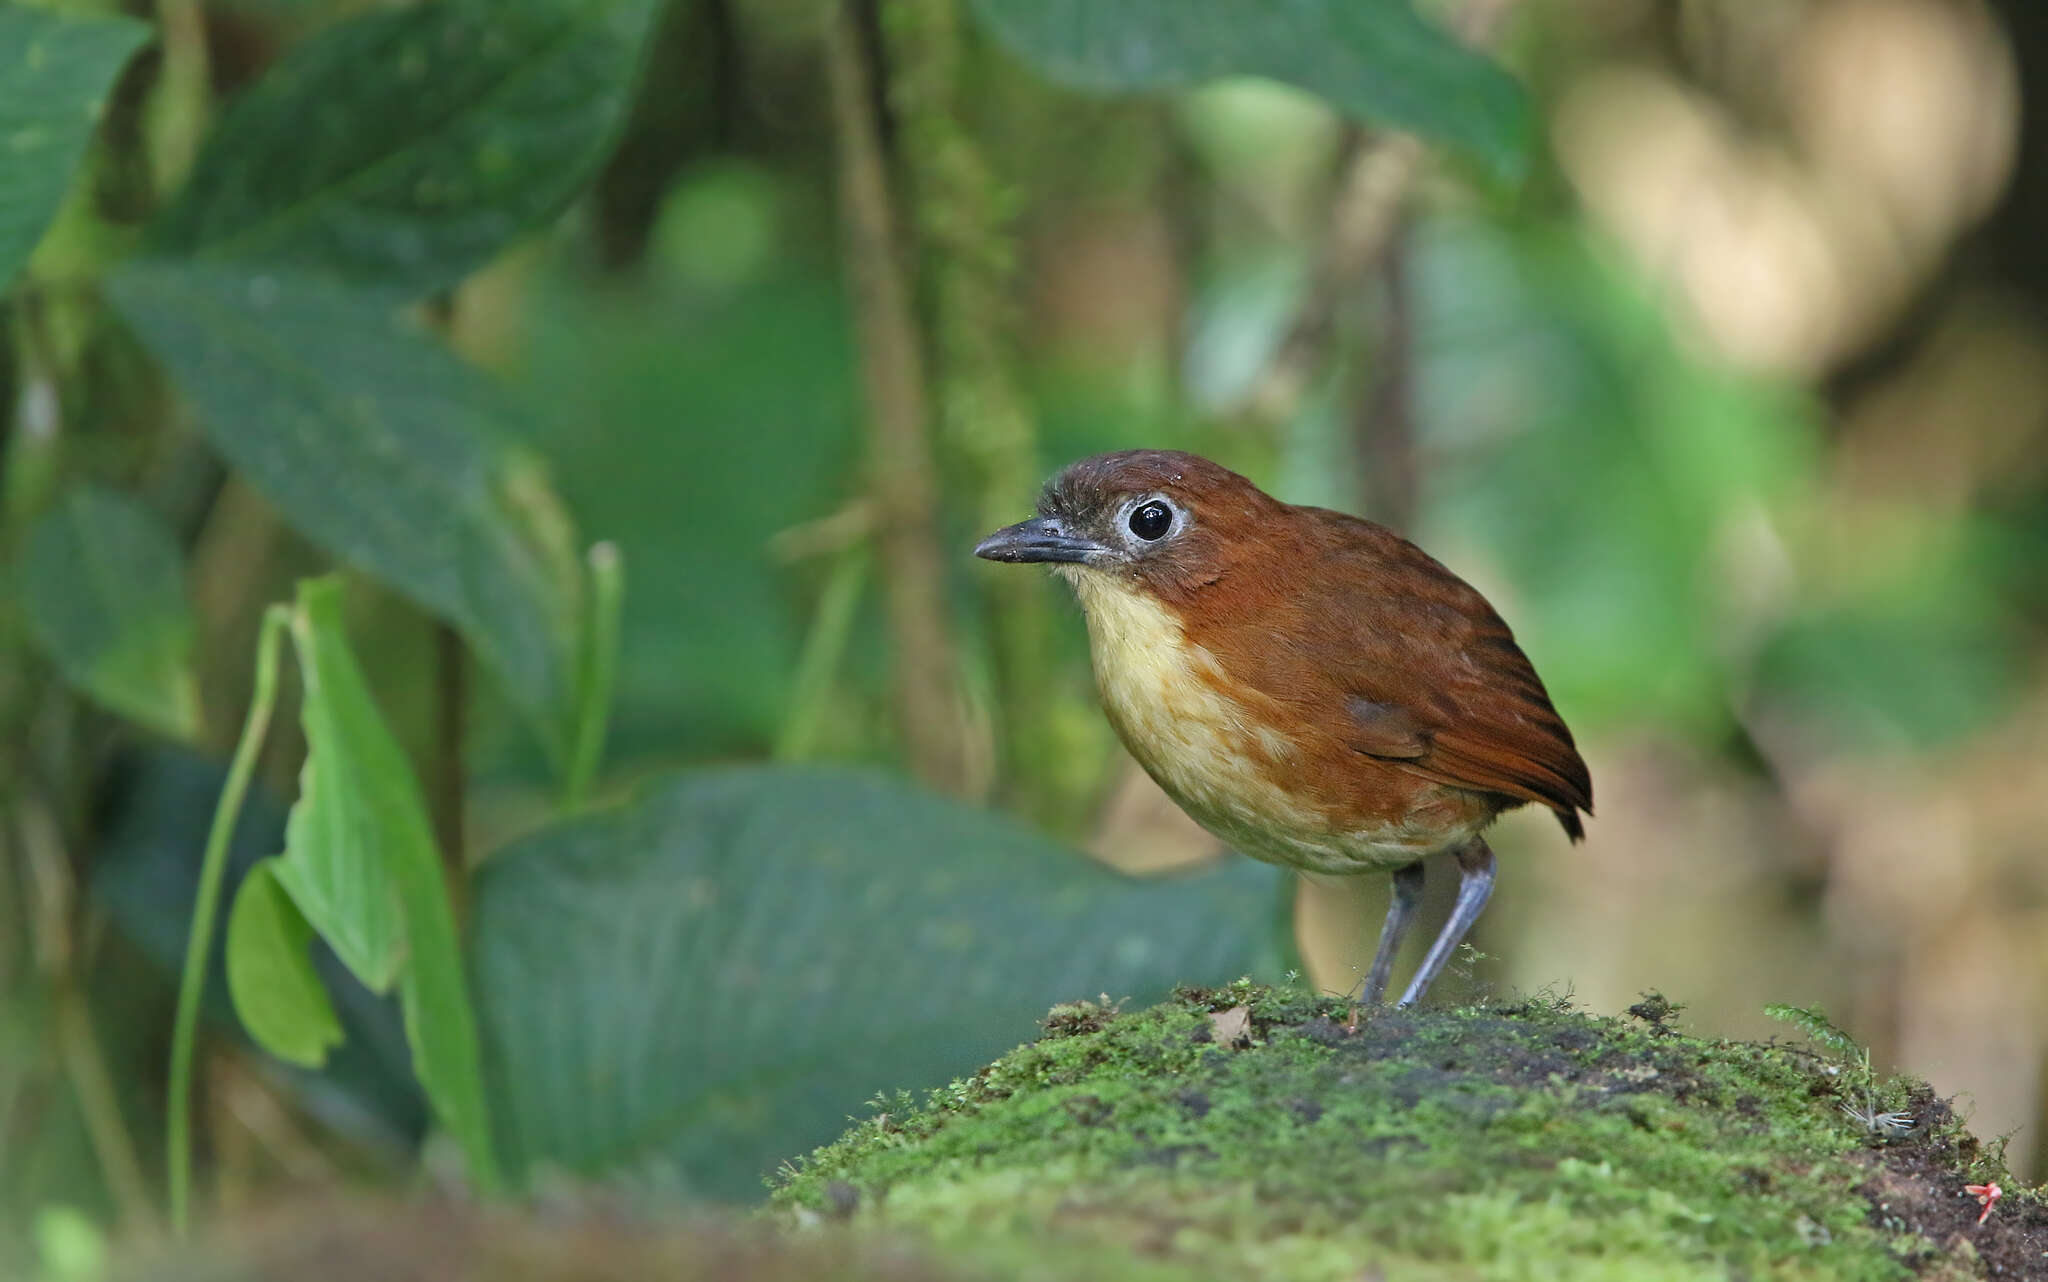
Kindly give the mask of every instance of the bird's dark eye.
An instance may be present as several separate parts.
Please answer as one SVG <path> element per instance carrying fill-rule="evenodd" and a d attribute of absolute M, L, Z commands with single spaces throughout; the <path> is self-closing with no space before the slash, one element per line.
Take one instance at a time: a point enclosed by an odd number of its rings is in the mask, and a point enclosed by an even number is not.
<path fill-rule="evenodd" d="M 1141 504 L 1132 511 L 1128 519 L 1130 531 L 1145 541 L 1155 541 L 1163 537 L 1171 528 L 1173 521 L 1172 509 L 1163 501 L 1153 500 Z"/>

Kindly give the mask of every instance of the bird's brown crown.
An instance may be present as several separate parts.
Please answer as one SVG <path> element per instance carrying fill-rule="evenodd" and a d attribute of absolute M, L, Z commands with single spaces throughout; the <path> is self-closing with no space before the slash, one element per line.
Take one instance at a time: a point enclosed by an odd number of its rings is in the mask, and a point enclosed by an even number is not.
<path fill-rule="evenodd" d="M 1187 605 L 1202 586 L 1217 582 L 1232 565 L 1259 556 L 1259 532 L 1273 529 L 1289 510 L 1242 476 L 1200 456 L 1173 450 L 1131 450 L 1088 457 L 1066 467 L 1045 486 L 1038 504 L 1039 515 L 1071 536 L 1091 541 L 1106 550 L 1080 563 L 1142 585 L 1163 598 Z M 1154 538 L 1143 520 L 1147 503 L 1163 506 L 1167 522 Z"/>

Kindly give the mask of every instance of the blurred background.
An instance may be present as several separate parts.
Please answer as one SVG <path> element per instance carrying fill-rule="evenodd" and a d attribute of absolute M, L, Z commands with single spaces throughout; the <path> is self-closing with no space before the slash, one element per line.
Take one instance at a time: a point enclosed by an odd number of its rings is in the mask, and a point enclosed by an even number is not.
<path fill-rule="evenodd" d="M 1124 870 L 1159 871 L 1223 857 L 1127 759 L 1096 707 L 1079 612 L 1052 578 L 973 561 L 975 537 L 1025 514 L 1042 479 L 1079 455 L 1141 445 L 1205 452 L 1285 498 L 1357 511 L 1401 528 L 1489 595 L 1517 632 L 1592 764 L 1598 815 L 1576 848 L 1540 813 L 1502 821 L 1500 891 L 1473 940 L 1486 957 L 1452 987 L 1559 991 L 1608 1013 L 1661 989 L 1702 1034 L 1769 1037 L 1766 1002 L 1819 1003 L 1887 1064 L 1971 1101 L 1975 1127 L 2038 1179 L 2048 1079 L 2048 215 L 2048 11 L 2026 0 L 1533 0 L 1436 7 L 1528 86 L 1538 133 L 1526 181 L 1349 121 L 1317 97 L 1270 80 L 1230 78 L 1171 92 L 1103 97 L 1053 85 L 972 29 L 942 35 L 962 93 L 901 73 L 884 86 L 833 79 L 817 7 L 802 0 L 685 0 L 665 9 L 617 152 L 566 216 L 439 297 L 433 319 L 456 349 L 509 386 L 583 536 L 616 542 L 629 570 L 606 796 L 675 765 L 762 760 L 876 765 L 1021 819 Z M 203 736 L 192 753 L 67 712 L 26 727 L 40 745 L 86 740 L 106 766 L 66 782 L 96 836 L 80 867 L 151 839 L 158 813 L 206 814 L 243 709 L 259 613 L 324 560 L 249 487 L 208 472 L 195 438 L 115 429 L 97 435 L 98 467 L 150 480 L 186 518 Z M 210 1134 L 226 1202 L 277 1179 L 321 1184 L 358 1160 L 325 1139 L 336 1118 L 225 1053 L 209 1061 Z M 472 857 L 536 825 L 551 796 L 545 765 L 488 681 L 468 691 L 467 796 L 454 830 Z M 352 634 L 385 710 L 429 779 L 437 767 L 436 626 L 396 596 L 356 592 Z M 202 7 L 211 88 L 226 102 L 298 41 L 367 6 L 335 0 L 213 0 Z M 0 1086 L 15 1191 L 87 1166 L 83 1123 L 65 1123 L 61 1070 L 23 1055 Z M 1331 991 L 1354 984 L 1385 902 L 1383 879 L 1305 887 L 1292 909 L 1308 979 Z M 147 1099 L 165 1035 L 169 980 L 96 996 L 118 1090 Z M 92 412 L 115 424 L 170 412 L 162 383 L 112 338 L 95 356 Z M 289 798 L 302 749 L 282 720 L 258 775 L 272 798 Z M 155 73 L 145 53 L 110 118 L 135 120 Z M 32 431 L 36 400 L 17 367 L 12 434 Z M 18 874 L 10 910 L 24 923 L 43 884 Z"/>

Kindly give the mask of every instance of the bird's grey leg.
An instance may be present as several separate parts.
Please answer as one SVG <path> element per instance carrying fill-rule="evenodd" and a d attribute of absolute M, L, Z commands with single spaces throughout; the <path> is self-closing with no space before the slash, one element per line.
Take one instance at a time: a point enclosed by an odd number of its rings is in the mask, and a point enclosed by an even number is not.
<path fill-rule="evenodd" d="M 1361 998 L 1362 1003 L 1377 1003 L 1385 993 L 1395 957 L 1414 922 L 1424 889 L 1424 865 L 1419 861 L 1395 871 L 1392 876 L 1392 896 L 1372 964 L 1365 982 Z"/>
<path fill-rule="evenodd" d="M 1460 876 L 1460 884 L 1452 914 L 1398 1004 L 1401 1008 L 1413 1005 L 1427 990 L 1482 912 L 1490 896 L 1495 874 L 1495 858 L 1483 838 L 1476 837 L 1456 854 Z"/>

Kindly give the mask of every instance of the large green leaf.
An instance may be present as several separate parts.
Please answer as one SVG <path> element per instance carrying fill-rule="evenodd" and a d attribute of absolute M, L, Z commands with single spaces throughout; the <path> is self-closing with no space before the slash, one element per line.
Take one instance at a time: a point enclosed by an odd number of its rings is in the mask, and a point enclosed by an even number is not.
<path fill-rule="evenodd" d="M 294 50 L 231 110 L 214 132 L 184 192 L 151 231 L 157 252 L 333 273 L 416 297 L 458 279 L 563 208 L 596 172 L 624 118 L 654 0 L 440 0 L 371 14 L 331 29 Z"/>
<path fill-rule="evenodd" d="M 596 1174 L 630 1168 L 716 1196 L 746 1197 L 776 1161 L 826 1140 L 877 1090 L 936 1085 L 1030 1036 L 1050 1003 L 1104 993 L 1149 1002 L 1178 981 L 1217 982 L 1278 965 L 1277 873 L 1244 860 L 1196 878 L 1144 883 L 1113 874 L 1002 819 L 877 778 L 844 771 L 745 768 L 682 775 L 627 807 L 552 828 L 491 859 L 478 874 L 472 926 L 476 977 L 504 1137 L 516 1161 Z"/>
<path fill-rule="evenodd" d="M 248 872 L 235 897 L 226 935 L 226 974 L 236 1012 L 256 1042 L 288 1062 L 315 1069 L 323 1064 L 330 1049 L 343 1041 L 339 1020 L 313 965 L 310 952 L 314 931 L 276 878 L 277 859 L 263 860 Z"/>
<path fill-rule="evenodd" d="M 1238 0 L 971 0 L 973 9 L 996 39 L 1050 78 L 1075 87 L 1098 91 L 1131 91 L 1178 87 L 1228 75 L 1256 75 L 1284 81 L 1320 95 L 1345 114 L 1406 129 L 1463 147 L 1504 177 L 1518 176 L 1526 166 L 1532 119 L 1523 92 L 1503 70 L 1418 16 L 1408 0 L 1273 0 L 1251 5 Z"/>
<path fill-rule="evenodd" d="M 173 533 L 153 514 L 125 496 L 94 486 L 72 490 L 30 530 L 19 572 L 19 586 L 31 637 L 72 684 L 113 710 L 168 736 L 189 740 L 199 729 L 197 687 L 189 665 L 196 630 L 186 596 L 180 551 Z"/>
<path fill-rule="evenodd" d="M 366 985 L 381 990 L 397 979 L 416 1072 L 440 1122 L 461 1144 L 480 1183 L 494 1184 L 496 1167 L 479 1062 L 475 1025 L 456 929 L 424 800 L 403 752 L 381 717 L 346 641 L 336 580 L 302 583 L 291 629 L 305 692 L 302 716 L 308 751 L 299 800 L 288 819 L 285 854 L 271 866 L 296 907 Z"/>
<path fill-rule="evenodd" d="M 531 718 L 559 759 L 572 725 L 580 578 L 567 519 L 538 463 L 511 442 L 519 416 L 505 394 L 423 336 L 409 330 L 378 300 L 330 283 L 215 265 L 136 261 L 108 281 L 116 305 L 189 396 L 210 439 L 291 524 L 343 561 L 388 583 L 460 630 Z"/>
<path fill-rule="evenodd" d="M 70 18 L 0 1 L 0 291 L 5 289 L 28 257 L 61 204 L 118 73 L 150 33 L 146 26 L 123 18 Z"/>

